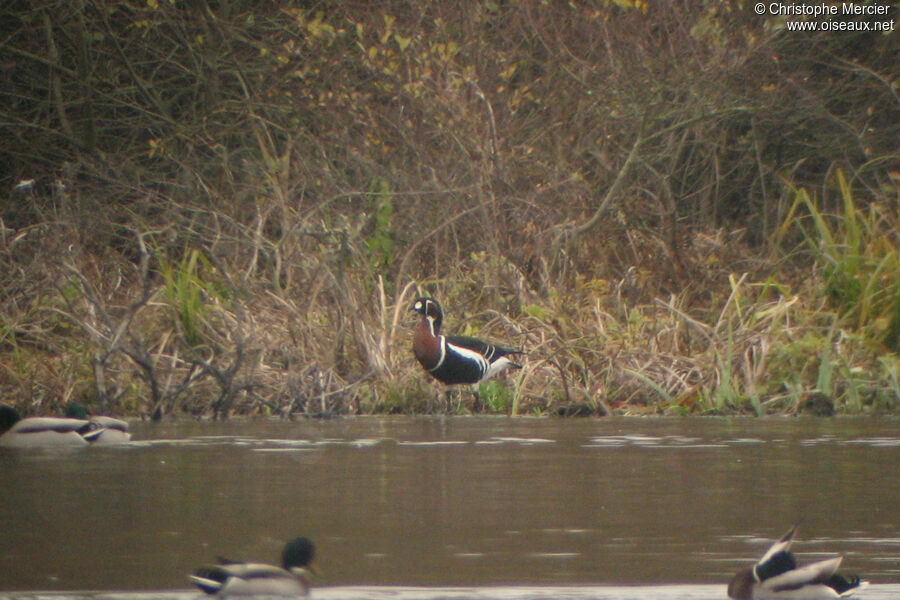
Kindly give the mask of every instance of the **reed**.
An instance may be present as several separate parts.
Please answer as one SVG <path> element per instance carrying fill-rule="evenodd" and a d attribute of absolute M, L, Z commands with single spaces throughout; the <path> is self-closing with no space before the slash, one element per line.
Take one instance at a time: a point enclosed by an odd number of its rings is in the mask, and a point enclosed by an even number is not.
<path fill-rule="evenodd" d="M 893 351 L 900 351 L 900 222 L 896 210 L 890 210 L 882 202 L 870 202 L 864 207 L 854 200 L 852 190 L 843 171 L 839 169 L 835 174 L 838 186 L 840 204 L 838 212 L 828 213 L 805 189 L 796 189 L 796 198 L 782 229 L 796 226 L 801 230 L 823 279 L 825 295 L 844 320 Z"/>

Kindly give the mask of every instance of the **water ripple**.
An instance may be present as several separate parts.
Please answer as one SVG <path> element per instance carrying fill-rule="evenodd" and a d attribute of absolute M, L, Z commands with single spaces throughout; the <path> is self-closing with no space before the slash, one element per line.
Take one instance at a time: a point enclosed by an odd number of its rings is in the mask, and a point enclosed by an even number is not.
<path fill-rule="evenodd" d="M 663 436 L 631 435 L 606 435 L 592 437 L 582 447 L 590 448 L 642 447 L 649 448 L 724 448 L 734 446 L 745 446 L 771 444 L 784 444 L 790 441 L 783 439 L 767 439 L 745 437 L 718 439 L 703 439 L 695 437 L 687 437 L 675 435 Z M 882 437 L 841 439 L 834 436 L 822 436 L 822 437 L 802 439 L 796 442 L 803 446 L 842 445 L 851 445 L 892 448 L 900 446 L 900 438 L 894 437 Z"/>

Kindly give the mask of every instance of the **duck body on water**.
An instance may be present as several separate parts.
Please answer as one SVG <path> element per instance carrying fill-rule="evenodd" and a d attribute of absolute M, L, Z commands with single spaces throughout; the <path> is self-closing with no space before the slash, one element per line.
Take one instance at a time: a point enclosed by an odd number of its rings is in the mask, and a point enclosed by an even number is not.
<path fill-rule="evenodd" d="M 253 596 L 277 596 L 308 597 L 310 587 L 309 574 L 315 551 L 313 543 L 307 537 L 297 537 L 286 544 L 282 553 L 282 567 L 261 563 L 231 561 L 220 558 L 218 564 L 208 565 L 199 568 L 190 577 L 191 581 L 205 593 L 222 597 Z"/>
<path fill-rule="evenodd" d="M 848 597 L 858 589 L 869 584 L 856 576 L 843 576 L 836 572 L 842 561 L 841 556 L 809 564 L 798 568 L 795 557 L 789 550 L 796 530 L 795 525 L 771 547 L 755 565 L 743 569 L 737 573 L 728 585 L 728 597 L 733 600 L 825 600 Z"/>
<path fill-rule="evenodd" d="M 72 448 L 93 445 L 109 445 L 125 443 L 131 440 L 127 422 L 121 420 L 104 416 L 88 417 L 80 404 L 73 403 L 68 406 L 65 417 L 31 417 L 23 419 L 16 409 L 7 405 L 0 405 L 0 447 L 19 448 Z"/>

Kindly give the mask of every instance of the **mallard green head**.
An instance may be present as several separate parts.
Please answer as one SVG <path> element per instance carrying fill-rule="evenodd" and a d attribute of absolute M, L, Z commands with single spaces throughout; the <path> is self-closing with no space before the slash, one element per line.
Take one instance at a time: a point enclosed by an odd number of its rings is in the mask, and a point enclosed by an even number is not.
<path fill-rule="evenodd" d="M 315 552 L 314 546 L 311 540 L 305 537 L 297 537 L 286 544 L 283 550 L 282 557 L 282 565 L 284 569 L 290 571 L 296 567 L 307 568 L 313 560 Z"/>
<path fill-rule="evenodd" d="M 0 435 L 1 435 L 10 429 L 21 420 L 21 416 L 15 408 L 7 405 L 0 405 Z"/>
<path fill-rule="evenodd" d="M 87 412 L 83 405 L 78 402 L 72 401 L 67 404 L 65 409 L 64 416 L 68 418 L 72 418 L 85 420 L 88 419 Z"/>

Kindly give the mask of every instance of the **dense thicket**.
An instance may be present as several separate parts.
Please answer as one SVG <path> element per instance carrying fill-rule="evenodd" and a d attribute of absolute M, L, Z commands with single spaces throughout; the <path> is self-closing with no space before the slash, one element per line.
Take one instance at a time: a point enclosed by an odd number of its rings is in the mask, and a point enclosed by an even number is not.
<path fill-rule="evenodd" d="M 405 310 L 416 288 L 441 296 L 449 322 L 524 345 L 533 351 L 513 401 L 519 410 L 643 405 L 762 410 L 768 398 L 840 397 L 842 404 L 892 406 L 897 402 L 896 357 L 900 336 L 897 224 L 898 48 L 895 32 L 788 32 L 785 18 L 756 16 L 750 3 L 734 0 L 687 2 L 264 2 L 7 1 L 0 10 L 0 131 L 2 363 L 1 394 L 45 411 L 77 394 L 104 409 L 157 412 L 429 410 L 431 393 L 408 357 Z M 855 218 L 875 253 L 853 249 L 851 273 L 837 272 L 824 234 L 839 252 L 853 243 L 834 214 Z M 869 378 L 822 386 L 823 365 L 840 369 Z M 808 330 L 785 333 L 796 299 L 801 298 Z M 841 336 L 860 333 L 858 354 L 839 355 Z"/>

